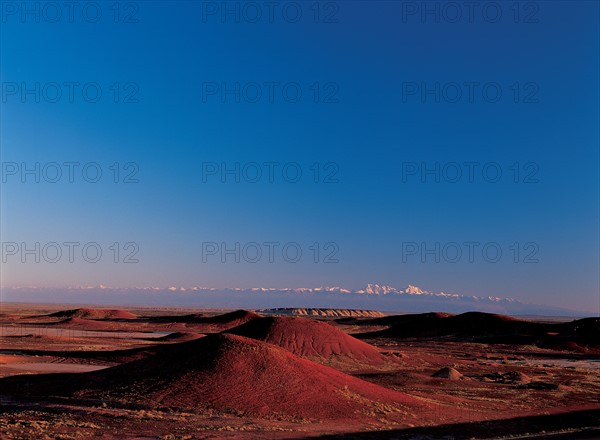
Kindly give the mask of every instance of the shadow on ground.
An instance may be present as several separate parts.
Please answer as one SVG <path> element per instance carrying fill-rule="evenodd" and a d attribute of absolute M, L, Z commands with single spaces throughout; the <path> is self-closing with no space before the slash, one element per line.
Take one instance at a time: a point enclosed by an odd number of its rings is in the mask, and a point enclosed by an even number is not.
<path fill-rule="evenodd" d="M 390 440 L 435 440 L 439 439 L 450 440 L 483 439 L 510 438 L 545 440 L 595 440 L 600 439 L 600 409 L 545 415 L 480 422 L 441 425 L 433 427 L 425 427 L 371 432 L 349 433 L 338 435 L 325 435 L 318 438 L 330 440 L 352 439 L 361 440 L 365 439 Z"/>

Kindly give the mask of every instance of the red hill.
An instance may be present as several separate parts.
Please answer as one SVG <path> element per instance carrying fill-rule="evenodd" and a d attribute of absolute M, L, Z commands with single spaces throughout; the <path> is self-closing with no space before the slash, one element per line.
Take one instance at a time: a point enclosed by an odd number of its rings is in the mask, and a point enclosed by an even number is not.
<path fill-rule="evenodd" d="M 544 334 L 547 325 L 517 319 L 509 316 L 479 312 L 469 312 L 458 315 L 438 314 L 399 315 L 389 329 L 367 333 L 362 333 L 359 337 L 398 337 L 402 338 L 451 336 L 473 338 L 483 338 L 517 336 L 531 336 Z"/>
<path fill-rule="evenodd" d="M 212 317 L 206 317 L 199 320 L 198 322 L 212 324 L 224 325 L 229 325 L 236 326 L 247 322 L 260 317 L 261 316 L 251 311 L 241 310 L 237 310 L 235 311 L 226 313 L 221 315 L 217 315 Z"/>
<path fill-rule="evenodd" d="M 387 418 L 401 424 L 420 422 L 427 416 L 426 406 L 416 399 L 402 393 L 393 391 L 298 357 L 279 347 L 259 341 L 230 334 L 218 334 L 175 345 L 148 358 L 90 373 L 10 377 L 0 380 L 1 393 L 7 395 L 17 391 L 31 395 L 71 395 L 78 398 L 143 405 L 153 407 L 174 407 L 200 410 L 209 409 L 229 413 L 274 417 L 321 419 L 334 419 L 368 423 L 385 413 Z"/>
<path fill-rule="evenodd" d="M 113 309 L 103 309 L 81 308 L 76 309 L 65 310 L 49 314 L 48 317 L 65 318 L 77 318 L 97 320 L 114 319 L 134 319 L 138 317 L 134 314 L 123 310 Z"/>
<path fill-rule="evenodd" d="M 196 331 L 204 332 L 208 333 L 219 332 L 227 330 L 251 321 L 255 319 L 261 319 L 260 315 L 250 311 L 242 310 L 235 310 L 237 311 L 229 312 L 224 314 L 213 316 L 199 318 L 196 320 L 188 322 L 186 326 Z"/>
<path fill-rule="evenodd" d="M 278 316 L 255 319 L 247 323 L 229 330 L 227 332 L 267 342 L 282 347 L 298 356 L 324 363 L 358 363 L 373 366 L 381 366 L 390 362 L 378 349 L 349 335 L 327 323 L 307 318 Z"/>
<path fill-rule="evenodd" d="M 169 316 L 151 317 L 146 320 L 151 322 L 168 323 L 184 323 L 188 325 L 194 325 L 215 326 L 220 328 L 220 330 L 233 327 L 244 323 L 256 318 L 260 318 L 260 315 L 246 310 L 235 310 L 237 311 L 229 312 L 224 314 L 212 316 L 208 316 L 198 313 L 179 316 Z"/>

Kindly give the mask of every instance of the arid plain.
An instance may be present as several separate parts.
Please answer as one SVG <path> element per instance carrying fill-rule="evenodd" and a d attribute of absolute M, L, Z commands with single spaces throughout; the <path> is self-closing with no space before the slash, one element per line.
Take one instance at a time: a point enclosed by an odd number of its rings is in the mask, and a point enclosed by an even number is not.
<path fill-rule="evenodd" d="M 7 439 L 52 439 L 121 438 L 140 439 L 253 438 L 286 439 L 310 437 L 384 439 L 493 438 L 586 439 L 600 438 L 600 319 L 524 319 L 474 312 L 455 315 L 440 313 L 392 315 L 361 311 L 283 309 L 267 311 L 176 309 L 131 309 L 3 304 L 0 319 L 0 434 Z"/>

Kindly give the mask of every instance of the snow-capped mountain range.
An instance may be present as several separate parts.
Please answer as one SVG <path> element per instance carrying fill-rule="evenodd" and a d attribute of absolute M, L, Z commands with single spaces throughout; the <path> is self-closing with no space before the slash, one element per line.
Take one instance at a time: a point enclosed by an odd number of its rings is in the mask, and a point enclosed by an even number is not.
<path fill-rule="evenodd" d="M 365 309 L 394 312 L 414 312 L 441 311 L 457 313 L 468 311 L 478 311 L 511 314 L 519 314 L 584 316 L 586 312 L 567 310 L 551 306 L 524 303 L 517 299 L 504 297 L 464 295 L 456 293 L 432 292 L 413 285 L 409 285 L 401 289 L 387 285 L 369 284 L 364 288 L 352 290 L 340 287 L 286 288 L 255 287 L 251 288 L 216 288 L 195 286 L 187 287 L 176 286 L 164 287 L 131 287 L 125 288 L 109 287 L 103 284 L 96 286 L 85 286 L 62 288 L 18 287 L 0 289 L 2 302 L 24 302 L 86 304 L 136 305 L 184 307 L 229 308 L 242 308 L 257 309 L 283 307 Z"/>
<path fill-rule="evenodd" d="M 405 289 L 397 289 L 386 285 L 368 284 L 366 288 L 361 290 L 356 290 L 354 293 L 372 295 L 417 295 L 442 298 L 454 299 L 466 298 L 477 301 L 486 301 L 500 303 L 500 302 L 513 303 L 518 303 L 519 301 L 513 298 L 505 298 L 489 296 L 484 297 L 480 296 L 469 296 L 453 293 L 437 292 L 432 292 L 424 290 L 416 286 L 409 284 Z"/>

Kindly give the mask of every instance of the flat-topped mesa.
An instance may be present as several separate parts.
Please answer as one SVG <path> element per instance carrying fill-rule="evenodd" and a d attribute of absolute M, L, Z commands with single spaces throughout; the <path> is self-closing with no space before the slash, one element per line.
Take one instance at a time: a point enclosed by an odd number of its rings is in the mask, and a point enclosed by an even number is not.
<path fill-rule="evenodd" d="M 260 312 L 264 314 L 271 315 L 307 316 L 326 317 L 382 317 L 386 315 L 382 312 L 371 310 L 339 309 L 315 308 L 275 308 L 262 310 Z"/>

